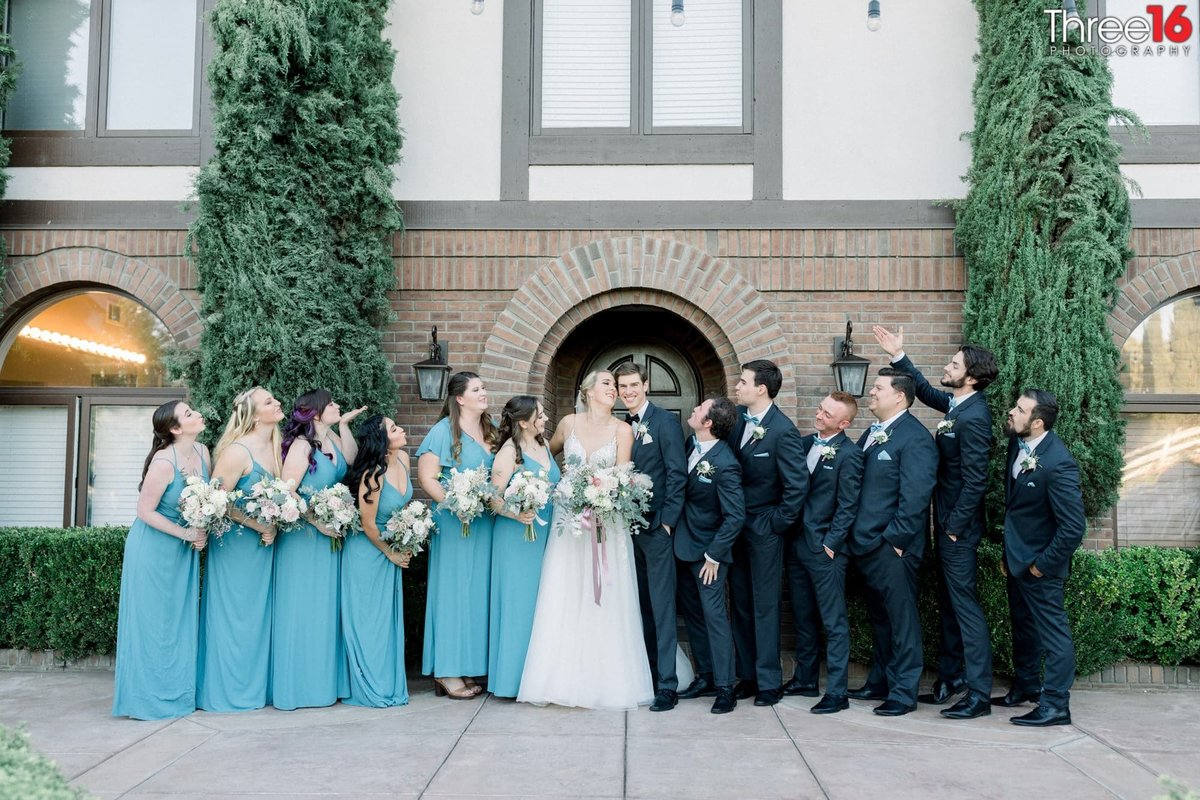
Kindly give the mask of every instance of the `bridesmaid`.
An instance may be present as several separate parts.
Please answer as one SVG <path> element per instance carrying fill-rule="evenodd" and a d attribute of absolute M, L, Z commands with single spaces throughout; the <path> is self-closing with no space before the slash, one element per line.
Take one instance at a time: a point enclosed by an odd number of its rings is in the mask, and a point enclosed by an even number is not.
<path fill-rule="evenodd" d="M 347 484 L 358 499 L 363 534 L 347 537 L 342 554 L 341 615 L 349 667 L 350 692 L 345 703 L 378 708 L 408 704 L 404 654 L 405 647 L 402 581 L 400 567 L 408 567 L 410 556 L 394 554 L 379 536 L 393 512 L 403 507 L 413 496 L 405 431 L 383 415 L 374 415 L 362 425 L 358 438 L 358 456 L 347 476 Z"/>
<path fill-rule="evenodd" d="M 231 503 L 228 515 L 234 524 L 208 552 L 201 606 L 201 617 L 197 706 L 207 711 L 230 712 L 262 708 L 270 702 L 268 683 L 271 647 L 273 549 L 266 548 L 276 539 L 276 527 L 260 524 Z M 284 417 L 280 402 L 267 390 L 257 385 L 234 398 L 234 410 L 215 449 L 214 475 L 224 487 L 233 487 L 247 495 L 258 481 L 279 475 L 281 439 L 278 424 Z"/>
<path fill-rule="evenodd" d="M 153 446 L 144 463 L 136 517 L 125 542 L 120 590 L 114 694 L 112 715 L 148 720 L 185 716 L 195 710 L 199 588 L 198 551 L 204 549 L 207 539 L 205 530 L 185 527 L 177 507 L 188 476 L 208 477 L 208 451 L 195 441 L 206 425 L 202 416 L 185 402 L 169 401 L 152 413 Z"/>
<path fill-rule="evenodd" d="M 437 533 L 431 538 L 422 673 L 434 676 L 436 694 L 446 694 L 455 699 L 468 699 L 483 691 L 470 677 L 485 675 L 488 667 L 488 611 L 493 514 L 485 513 L 471 523 L 469 537 L 462 536 L 460 522 L 451 512 L 444 510 L 436 512 Z M 483 381 L 473 372 L 458 372 L 449 379 L 447 400 L 440 420 L 434 425 L 418 449 L 418 478 L 421 488 L 438 504 L 446 497 L 437 477 L 453 468 L 491 467 L 498 436 L 494 423 L 487 415 L 488 401 Z"/>
<path fill-rule="evenodd" d="M 526 470 L 542 474 L 553 486 L 560 479 L 560 472 L 543 438 L 547 417 L 540 402 L 530 395 L 511 398 L 503 409 L 499 434 L 501 444 L 495 459 L 491 477 L 499 495 L 492 507 L 498 515 L 493 532 L 491 576 L 488 688 L 495 696 L 516 698 L 518 692 L 531 633 L 543 558 L 549 531 L 552 503 L 548 502 L 538 510 L 514 515 L 504 509 L 501 498 L 513 475 Z M 525 537 L 527 526 L 533 523 L 536 539 L 530 543 Z"/>
<path fill-rule="evenodd" d="M 341 628 L 339 594 L 341 553 L 331 548 L 329 538 L 336 538 L 332 532 L 308 518 L 300 527 L 283 533 L 276 541 L 270 682 L 273 706 L 285 710 L 332 705 L 350 693 Z M 342 415 L 328 390 L 319 389 L 298 397 L 283 433 L 283 479 L 295 481 L 298 489 L 317 491 L 341 481 L 358 450 L 348 424 L 363 408 Z M 331 429 L 340 422 L 340 436 Z"/>

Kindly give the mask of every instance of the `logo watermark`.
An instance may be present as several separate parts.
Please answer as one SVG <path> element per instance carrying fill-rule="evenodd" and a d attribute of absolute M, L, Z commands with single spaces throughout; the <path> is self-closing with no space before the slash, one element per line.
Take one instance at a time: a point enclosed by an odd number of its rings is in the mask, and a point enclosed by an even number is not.
<path fill-rule="evenodd" d="M 1108 56 L 1161 57 L 1190 56 L 1193 45 L 1191 41 L 1196 28 L 1193 20 L 1188 17 L 1186 5 L 1165 6 L 1166 5 L 1146 5 L 1146 15 L 1126 17 L 1109 16 L 1082 18 L 1070 11 L 1059 8 L 1044 10 L 1049 19 L 1050 55 L 1084 54 L 1090 50 Z M 1079 38 L 1074 42 L 1068 37 L 1073 31 Z"/>

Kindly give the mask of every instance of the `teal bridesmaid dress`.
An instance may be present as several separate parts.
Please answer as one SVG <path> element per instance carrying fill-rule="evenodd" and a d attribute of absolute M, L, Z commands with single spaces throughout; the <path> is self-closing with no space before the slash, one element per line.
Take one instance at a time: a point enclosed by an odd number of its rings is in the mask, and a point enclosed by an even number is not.
<path fill-rule="evenodd" d="M 377 707 L 405 705 L 409 699 L 407 688 L 404 655 L 404 624 L 402 570 L 390 561 L 363 532 L 346 538 L 342 554 L 342 576 L 341 613 L 349 671 L 350 693 L 344 702 L 355 705 Z M 410 479 L 403 494 L 384 479 L 377 497 L 376 523 L 381 530 L 394 511 L 403 507 L 414 495 Z"/>
<path fill-rule="evenodd" d="M 133 522 L 125 542 L 119 600 L 113 715 L 146 720 L 166 719 L 187 715 L 195 710 L 200 577 L 198 553 L 191 544 L 137 519 Z M 186 477 L 179 469 L 172 449 L 170 459 L 158 457 L 174 466 L 176 474 L 158 502 L 157 511 L 177 524 L 185 525 L 178 510 L 179 498 L 186 484 Z"/>
<path fill-rule="evenodd" d="M 450 511 L 440 510 L 434 516 L 437 527 L 429 548 L 428 582 L 422 668 L 422 673 L 439 677 L 481 676 L 487 673 L 491 556 L 494 515 L 487 510 L 470 524 L 470 536 L 462 537 L 460 521 Z M 483 465 L 491 469 L 493 454 L 466 434 L 462 434 L 460 460 L 456 463 L 451 456 L 450 419 L 444 418 L 433 427 L 420 446 L 417 456 L 430 452 L 438 456 L 443 471 L 448 473 L 451 468 L 470 469 Z"/>
<path fill-rule="evenodd" d="M 261 546 L 260 533 L 251 528 L 234 523 L 220 540 L 209 538 L 201 612 L 197 708 L 213 712 L 233 712 L 262 708 L 270 702 L 268 687 L 271 647 L 273 548 Z M 272 474 L 251 458 L 253 469 L 238 481 L 236 489 L 248 496 L 254 484 Z"/>
<path fill-rule="evenodd" d="M 543 559 L 549 534 L 553 503 L 549 501 L 538 511 L 534 524 L 536 541 L 525 541 L 526 526 L 519 521 L 499 515 L 494 524 L 491 575 L 488 689 L 497 696 L 515 698 L 518 693 L 531 633 Z M 553 486 L 562 476 L 548 449 L 541 455 L 548 468 L 526 455 L 524 464 L 515 471 L 544 471 Z"/>
<path fill-rule="evenodd" d="M 300 527 L 280 534 L 275 541 L 274 590 L 272 617 L 270 688 L 272 706 L 284 710 L 331 705 L 349 694 L 349 682 L 340 619 L 340 571 L 341 551 L 331 551 L 330 539 L 305 522 Z M 346 463 L 335 444 L 332 458 L 318 450 L 314 452 L 315 470 L 306 473 L 299 488 L 317 491 L 339 482 L 347 473 Z"/>

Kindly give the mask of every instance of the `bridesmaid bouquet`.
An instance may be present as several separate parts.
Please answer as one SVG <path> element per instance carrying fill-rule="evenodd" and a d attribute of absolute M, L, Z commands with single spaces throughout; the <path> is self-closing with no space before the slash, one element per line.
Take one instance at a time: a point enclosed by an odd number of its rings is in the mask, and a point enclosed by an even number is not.
<path fill-rule="evenodd" d="M 263 524 L 276 526 L 280 532 L 299 527 L 302 522 L 302 516 L 307 509 L 306 501 L 294 493 L 295 482 L 274 477 L 265 477 L 251 487 L 250 494 L 241 508 L 246 514 Z"/>
<path fill-rule="evenodd" d="M 240 497 L 240 492 L 222 490 L 218 478 L 207 481 L 197 476 L 189 476 L 186 480 L 186 485 L 180 496 L 179 509 L 183 520 L 189 527 L 203 529 L 220 540 L 223 534 L 229 530 L 231 523 L 226 514 L 229 504 Z"/>
<path fill-rule="evenodd" d="M 307 493 L 308 508 L 314 520 L 322 526 L 332 529 L 341 537 L 353 532 L 360 525 L 360 515 L 349 488 L 342 483 L 335 483 L 327 488 Z M 330 551 L 337 551 L 341 549 L 343 539 L 330 537 Z"/>
<path fill-rule="evenodd" d="M 421 553 L 436 527 L 430 508 L 420 501 L 414 500 L 401 509 L 394 511 L 380 531 L 380 538 L 395 553 L 414 555 Z"/>
<path fill-rule="evenodd" d="M 485 511 L 491 498 L 496 494 L 495 488 L 490 481 L 490 470 L 482 466 L 476 468 L 460 471 L 456 468 L 451 469 L 449 475 L 440 475 L 440 481 L 447 494 L 438 507 L 447 510 L 454 514 L 462 524 L 462 537 L 470 536 L 470 522 Z"/>
<path fill-rule="evenodd" d="M 538 511 L 551 499 L 552 487 L 543 469 L 535 473 L 529 469 L 515 473 L 503 494 L 503 502 L 506 510 L 517 515 L 530 511 Z M 536 541 L 536 534 L 533 522 L 526 526 L 524 539 L 529 542 Z M 535 516 L 535 521 L 542 525 L 546 522 Z"/>

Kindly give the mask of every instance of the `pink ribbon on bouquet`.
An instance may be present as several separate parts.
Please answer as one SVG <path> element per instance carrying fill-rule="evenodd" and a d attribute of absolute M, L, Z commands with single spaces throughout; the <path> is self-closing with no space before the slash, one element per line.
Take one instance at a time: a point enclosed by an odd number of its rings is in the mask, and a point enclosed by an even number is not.
<path fill-rule="evenodd" d="M 588 508 L 581 515 L 581 528 L 591 538 L 593 562 L 593 579 L 594 601 L 597 606 L 601 606 L 602 584 L 611 584 L 607 560 L 607 552 L 602 546 L 603 529 L 593 510 Z"/>

